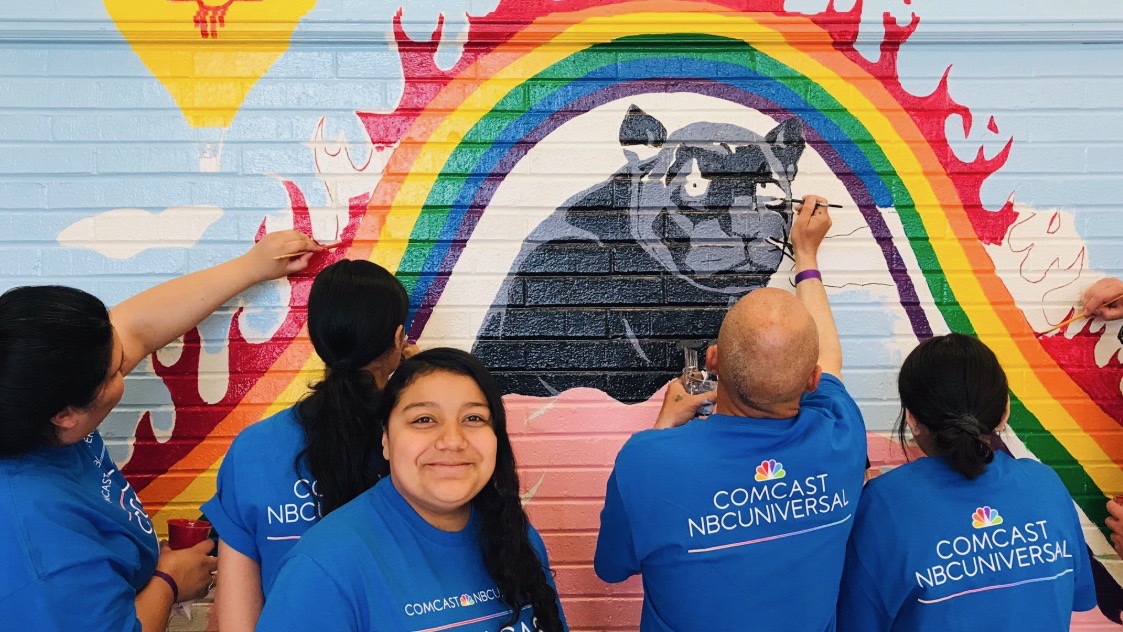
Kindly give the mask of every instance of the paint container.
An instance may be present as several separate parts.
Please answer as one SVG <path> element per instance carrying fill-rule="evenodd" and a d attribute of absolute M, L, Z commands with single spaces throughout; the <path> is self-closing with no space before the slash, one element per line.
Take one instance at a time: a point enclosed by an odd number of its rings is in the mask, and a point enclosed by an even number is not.
<path fill-rule="evenodd" d="M 697 349 L 684 347 L 684 368 L 681 375 L 681 380 L 685 390 L 691 394 L 699 394 L 717 390 L 717 376 L 709 373 L 703 368 L 699 366 L 699 355 Z M 697 416 L 707 416 L 713 412 L 713 402 L 703 405 L 697 412 Z"/>
<path fill-rule="evenodd" d="M 211 524 L 204 520 L 180 519 L 168 519 L 169 546 L 172 550 L 179 550 L 191 547 L 210 538 Z"/>

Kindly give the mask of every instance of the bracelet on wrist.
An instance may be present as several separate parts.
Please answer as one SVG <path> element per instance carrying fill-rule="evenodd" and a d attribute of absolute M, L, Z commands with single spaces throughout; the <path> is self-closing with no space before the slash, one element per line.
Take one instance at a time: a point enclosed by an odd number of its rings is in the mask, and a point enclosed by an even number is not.
<path fill-rule="evenodd" d="M 809 268 L 799 272 L 795 276 L 795 284 L 797 285 L 804 280 L 813 279 L 817 279 L 822 280 L 822 276 L 819 270 L 813 268 Z"/>
<path fill-rule="evenodd" d="M 177 584 L 173 577 L 167 573 L 156 569 L 154 572 L 154 577 L 157 577 L 163 580 L 168 584 L 172 591 L 173 597 L 173 604 L 178 603 L 179 601 L 179 589 Z"/>

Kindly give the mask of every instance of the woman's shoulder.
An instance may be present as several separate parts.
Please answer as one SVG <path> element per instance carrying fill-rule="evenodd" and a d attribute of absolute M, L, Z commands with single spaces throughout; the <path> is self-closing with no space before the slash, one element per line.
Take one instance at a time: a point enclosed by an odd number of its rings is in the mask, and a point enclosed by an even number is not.
<path fill-rule="evenodd" d="M 921 484 L 930 477 L 933 463 L 929 456 L 909 461 L 887 470 L 883 468 L 882 473 L 867 482 L 862 492 L 863 496 L 870 494 L 876 494 L 893 493 L 903 488 L 911 487 L 917 484 Z"/>
<path fill-rule="evenodd" d="M 325 568 L 340 569 L 350 566 L 370 566 L 377 543 L 384 543 L 404 536 L 404 534 L 389 532 L 384 518 L 372 498 L 372 488 L 322 518 L 305 532 L 291 551 L 291 555 L 302 555 L 316 562 Z M 371 572 L 377 569 L 367 568 Z"/>
<path fill-rule="evenodd" d="M 1023 479 L 1027 479 L 1030 487 L 1039 490 L 1050 490 L 1067 498 L 1071 494 L 1058 474 L 1053 468 L 1035 459 L 1027 457 L 1015 458 L 1003 454 L 1000 456 L 996 455 L 996 459 L 1003 458 L 1007 463 L 1007 467 Z"/>
<path fill-rule="evenodd" d="M 295 407 L 290 407 L 276 413 L 241 430 L 235 438 L 228 452 L 227 459 L 232 455 L 256 454 L 272 460 L 279 458 L 278 451 L 293 452 L 303 449 L 305 439 L 303 427 L 299 424 L 298 413 Z"/>

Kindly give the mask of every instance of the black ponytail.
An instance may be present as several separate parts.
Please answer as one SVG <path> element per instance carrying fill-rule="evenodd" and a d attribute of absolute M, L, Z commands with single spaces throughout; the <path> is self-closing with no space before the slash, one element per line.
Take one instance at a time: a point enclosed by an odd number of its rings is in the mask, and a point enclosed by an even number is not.
<path fill-rule="evenodd" d="M 1008 398 L 1008 380 L 993 351 L 973 337 L 953 333 L 932 338 L 919 344 L 903 363 L 898 380 L 898 386 L 903 412 L 897 428 L 898 436 L 903 446 L 905 439 L 905 410 L 932 433 L 935 456 L 944 457 L 952 467 L 970 480 L 982 475 L 995 457 L 989 438 L 1006 417 Z"/>
<path fill-rule="evenodd" d="M 378 387 L 368 365 L 397 349 L 397 331 L 405 322 L 408 312 L 408 296 L 399 281 L 385 269 L 369 261 L 342 260 L 321 271 L 313 282 L 308 301 L 308 329 L 313 346 L 327 367 L 326 376 L 298 406 L 298 416 L 306 435 L 306 447 L 297 457 L 295 465 L 299 473 L 302 462 L 317 484 L 321 514 L 326 515 L 373 486 L 389 470 L 381 454 L 381 424 L 374 418 L 379 399 Z"/>

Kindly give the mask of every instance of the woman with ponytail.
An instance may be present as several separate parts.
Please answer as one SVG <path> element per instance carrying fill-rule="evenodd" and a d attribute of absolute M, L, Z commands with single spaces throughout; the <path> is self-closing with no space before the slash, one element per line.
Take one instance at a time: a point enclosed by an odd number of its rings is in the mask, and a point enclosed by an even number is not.
<path fill-rule="evenodd" d="M 563 632 L 567 629 L 541 537 L 529 523 L 520 501 L 518 477 L 499 387 L 478 359 L 463 351 L 443 348 L 425 351 L 403 362 L 387 383 L 376 415 L 382 425 L 382 454 L 387 461 L 389 476 L 325 519 L 292 549 L 283 561 L 258 625 L 259 632 L 331 631 L 336 632 L 388 632 L 454 629 L 458 632 Z"/>
<path fill-rule="evenodd" d="M 987 630 L 1031 630 L 1043 632 L 1068 630 L 1072 612 L 1091 609 L 1097 602 L 1084 537 L 1071 496 L 1055 472 L 1033 459 L 1016 459 L 994 448 L 995 435 L 1005 427 L 1010 410 L 1007 378 L 994 353 L 976 338 L 954 333 L 925 340 L 906 358 L 897 381 L 903 411 L 896 431 L 904 448 L 906 426 L 925 456 L 871 480 L 861 495 L 850 539 L 840 593 L 837 627 L 840 632 Z"/>
<path fill-rule="evenodd" d="M 373 486 L 387 469 L 381 454 L 381 426 L 376 419 L 380 389 L 397 367 L 406 348 L 403 329 L 408 310 L 408 296 L 399 281 L 389 272 L 370 261 L 341 260 L 321 271 L 313 282 L 308 301 L 308 332 L 315 351 L 327 367 L 324 376 L 299 403 L 243 430 L 234 441 L 219 470 L 216 495 L 201 508 L 219 535 L 219 578 L 216 598 L 219 627 L 224 632 L 246 632 L 253 630 L 281 560 L 310 526 Z"/>

